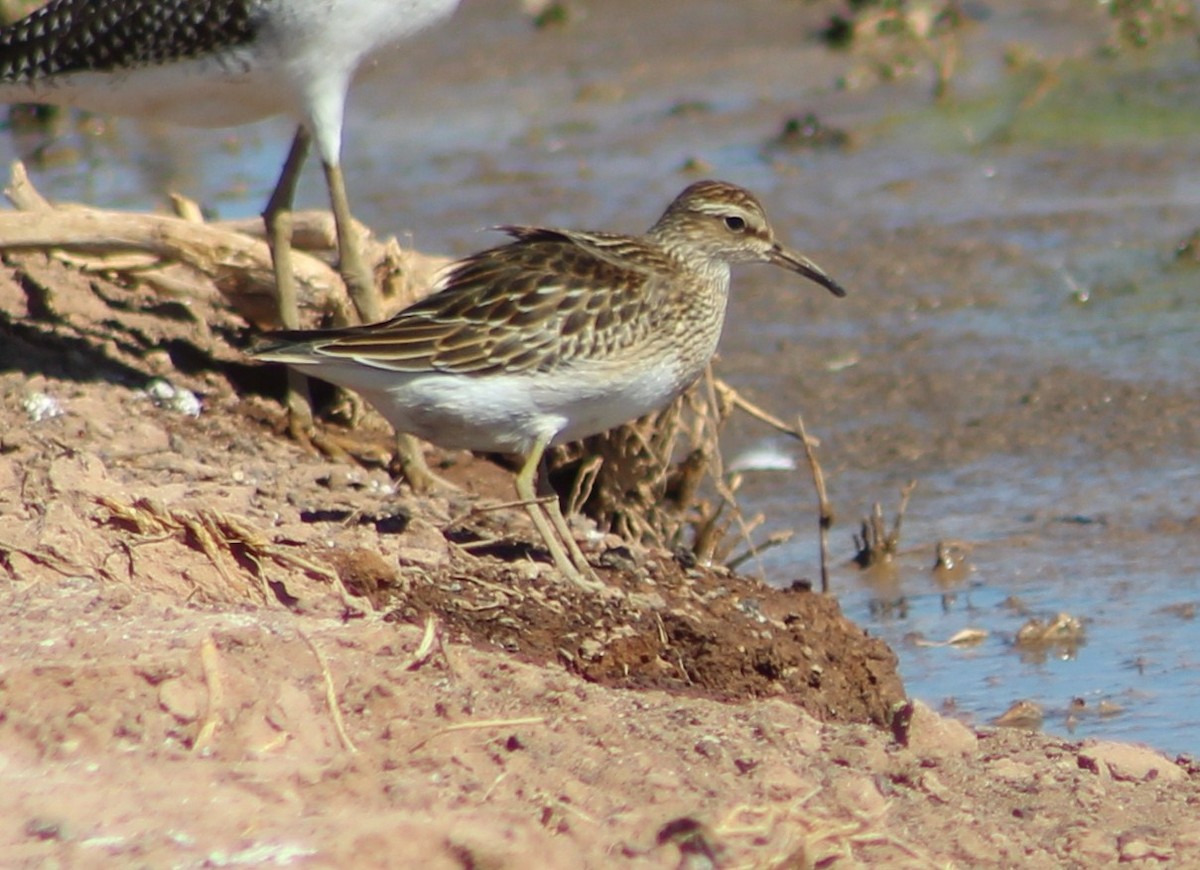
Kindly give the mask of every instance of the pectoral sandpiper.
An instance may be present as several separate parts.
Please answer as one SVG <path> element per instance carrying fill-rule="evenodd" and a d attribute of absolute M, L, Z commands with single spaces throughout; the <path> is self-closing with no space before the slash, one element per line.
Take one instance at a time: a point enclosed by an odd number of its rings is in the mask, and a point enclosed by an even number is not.
<path fill-rule="evenodd" d="M 525 459 L 516 479 L 516 490 L 560 572 L 583 588 L 596 589 L 597 580 L 552 498 L 547 501 L 548 519 L 534 489 L 545 448 L 599 433 L 663 407 L 699 377 L 715 351 L 724 320 L 732 264 L 762 262 L 792 270 L 842 297 L 846 292 L 815 263 L 779 244 L 758 200 L 746 190 L 725 182 L 701 181 L 683 191 L 644 236 L 533 227 L 499 227 L 516 240 L 452 263 L 428 296 L 385 322 L 336 330 L 275 333 L 256 355 L 259 359 L 282 362 L 359 393 L 398 429 L 446 447 L 520 454 Z"/>

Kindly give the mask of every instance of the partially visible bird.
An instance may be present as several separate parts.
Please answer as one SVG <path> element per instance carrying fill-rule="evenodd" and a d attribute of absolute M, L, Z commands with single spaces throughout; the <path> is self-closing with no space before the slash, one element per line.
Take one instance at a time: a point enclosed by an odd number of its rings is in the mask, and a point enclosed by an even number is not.
<path fill-rule="evenodd" d="M 715 352 L 725 317 L 731 264 L 764 262 L 793 271 L 842 296 L 846 292 L 815 263 L 779 244 L 758 200 L 744 189 L 725 182 L 702 181 L 685 188 L 644 236 L 520 226 L 501 226 L 515 241 L 468 257 L 449 266 L 431 294 L 383 323 L 333 330 L 270 333 L 255 357 L 286 364 L 359 393 L 397 428 L 446 447 L 519 454 L 525 459 L 516 479 L 516 489 L 561 574 L 585 589 L 596 589 L 598 582 L 553 499 L 547 499 L 548 519 L 536 495 L 535 480 L 546 448 L 602 432 L 663 407 L 698 378 Z"/>
<path fill-rule="evenodd" d="M 323 167 L 336 225 L 340 271 L 362 322 L 378 321 L 382 311 L 374 277 L 365 264 L 348 203 L 340 159 L 345 106 L 350 85 L 362 72 L 387 65 L 398 44 L 453 12 L 459 0 L 52 0 L 48 4 L 0 30 L 0 103 L 43 103 L 78 107 L 100 113 L 141 117 L 197 127 L 226 127 L 283 114 L 299 124 L 278 182 L 263 214 L 274 263 L 280 322 L 286 329 L 299 326 L 295 283 L 291 266 L 291 209 L 302 164 L 314 142 Z"/>

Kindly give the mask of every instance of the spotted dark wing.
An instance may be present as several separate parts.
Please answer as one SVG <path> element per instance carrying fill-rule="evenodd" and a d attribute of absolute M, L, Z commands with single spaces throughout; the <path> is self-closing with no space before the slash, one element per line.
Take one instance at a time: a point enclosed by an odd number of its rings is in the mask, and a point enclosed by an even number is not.
<path fill-rule="evenodd" d="M 505 228 L 518 239 L 514 243 L 479 253 L 451 265 L 433 294 L 381 324 L 342 330 L 327 341 L 313 341 L 311 350 L 318 355 L 349 358 L 378 368 L 409 372 L 434 371 L 476 374 L 546 371 L 583 355 L 593 358 L 612 357 L 641 338 L 648 327 L 643 313 L 652 302 L 646 292 L 650 280 L 642 262 L 629 262 L 615 252 L 637 245 L 636 239 L 531 228 Z"/>
<path fill-rule="evenodd" d="M 53 0 L 28 16 L 0 30 L 0 82 L 16 83 L 64 73 L 153 65 L 171 60 L 201 56 L 214 50 L 244 43 L 253 38 L 257 27 L 252 0 Z"/>

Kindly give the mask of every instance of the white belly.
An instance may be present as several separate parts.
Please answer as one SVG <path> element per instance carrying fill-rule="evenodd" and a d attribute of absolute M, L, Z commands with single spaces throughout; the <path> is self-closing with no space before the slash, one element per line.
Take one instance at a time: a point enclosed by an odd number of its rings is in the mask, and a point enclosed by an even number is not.
<path fill-rule="evenodd" d="M 689 384 L 668 366 L 589 369 L 586 375 L 568 370 L 535 377 L 525 375 L 453 376 L 435 373 L 414 375 L 393 373 L 322 359 L 320 375 L 311 369 L 307 373 L 360 392 L 398 431 L 408 432 L 444 447 L 498 452 L 527 453 L 539 438 L 558 445 L 603 432 L 663 407 Z"/>

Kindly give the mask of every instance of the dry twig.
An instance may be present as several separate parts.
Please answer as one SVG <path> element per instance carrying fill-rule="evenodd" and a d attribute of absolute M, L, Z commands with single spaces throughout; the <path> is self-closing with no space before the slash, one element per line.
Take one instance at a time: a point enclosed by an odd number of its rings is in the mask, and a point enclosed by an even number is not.
<path fill-rule="evenodd" d="M 204 752 L 210 747 L 217 728 L 221 709 L 224 704 L 224 688 L 218 652 L 212 634 L 206 634 L 201 643 L 200 654 L 202 669 L 207 690 L 207 700 L 204 721 L 192 746 L 194 752 Z"/>
<path fill-rule="evenodd" d="M 460 731 L 493 729 L 531 725 L 541 725 L 546 723 L 547 719 L 543 716 L 534 716 L 510 719 L 483 720 L 475 722 L 458 723 L 441 728 L 411 746 L 409 752 L 414 752 L 438 737 L 451 733 Z"/>
<path fill-rule="evenodd" d="M 359 751 L 347 733 L 339 705 L 331 671 L 327 660 L 322 652 L 312 639 L 304 631 L 298 631 L 299 636 L 304 640 L 316 659 L 321 670 L 325 691 L 326 702 L 337 733 L 343 745 L 351 754 L 355 754 Z"/>
<path fill-rule="evenodd" d="M 143 497 L 128 504 L 106 496 L 97 496 L 95 501 L 110 512 L 105 521 L 126 527 L 137 534 L 152 540 L 160 540 L 183 532 L 187 540 L 205 555 L 232 589 L 242 589 L 243 585 L 231 573 L 225 562 L 244 560 L 253 566 L 263 602 L 268 602 L 276 598 L 268 587 L 262 561 L 269 560 L 282 567 L 301 570 L 328 583 L 337 591 L 348 608 L 371 607 L 369 599 L 352 597 L 336 571 L 272 543 L 245 519 L 228 513 L 202 508 L 191 511 L 179 508 L 168 508 L 158 501 Z"/>
<path fill-rule="evenodd" d="M 870 516 L 862 520 L 861 527 L 861 534 L 854 534 L 856 552 L 853 561 L 861 567 L 865 568 L 891 561 L 899 551 L 900 533 L 903 518 L 912 492 L 916 485 L 916 480 L 911 480 L 902 488 L 899 505 L 890 531 L 887 529 L 880 504 L 876 501 Z"/>

